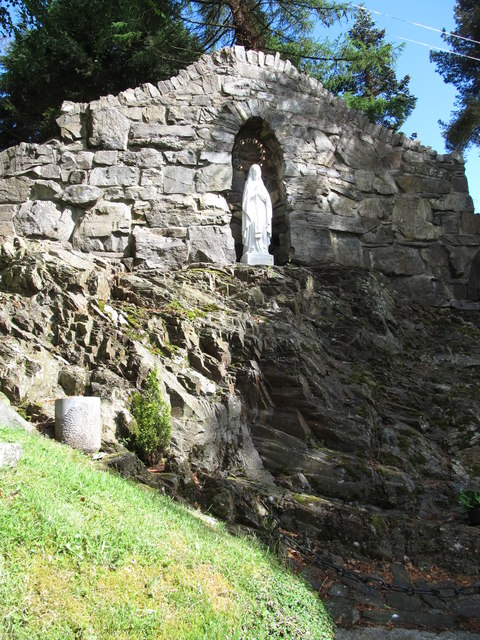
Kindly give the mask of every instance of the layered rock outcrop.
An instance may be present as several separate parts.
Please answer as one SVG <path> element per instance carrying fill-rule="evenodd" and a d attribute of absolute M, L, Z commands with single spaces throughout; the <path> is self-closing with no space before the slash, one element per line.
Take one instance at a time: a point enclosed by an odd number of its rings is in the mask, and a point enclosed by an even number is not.
<path fill-rule="evenodd" d="M 165 474 L 157 476 L 226 518 L 259 525 L 258 499 L 274 494 L 284 527 L 313 535 L 332 555 L 434 565 L 471 574 L 479 573 L 480 561 L 477 534 L 457 508 L 460 488 L 478 484 L 480 472 L 479 399 L 480 330 L 478 312 L 424 307 L 397 299 L 387 279 L 363 269 L 342 267 L 253 267 L 239 264 L 222 268 L 200 263 L 172 272 L 141 270 L 130 272 L 103 259 L 61 249 L 57 243 L 29 243 L 23 246 L 4 245 L 0 274 L 0 378 L 2 391 L 41 427 L 53 423 L 53 399 L 67 395 L 96 395 L 102 397 L 103 443 L 106 450 L 118 448 L 117 441 L 129 433 L 131 395 L 155 366 L 173 416 L 173 433 Z"/>
<path fill-rule="evenodd" d="M 0 154 L 0 231 L 4 234 L 71 242 L 78 250 L 122 257 L 133 265 L 168 270 L 201 260 L 223 265 L 236 262 L 241 255 L 240 198 L 249 164 L 259 162 L 274 205 L 272 251 L 276 264 L 320 265 L 331 264 L 372 268 L 390 276 L 397 289 L 409 297 L 441 306 L 453 299 L 479 299 L 480 225 L 474 213 L 461 158 L 454 154 L 441 156 L 432 150 L 380 126 L 370 124 L 362 114 L 346 109 L 344 103 L 324 90 L 318 82 L 300 73 L 286 60 L 236 47 L 205 56 L 170 80 L 133 89 L 86 104 L 65 103 L 59 120 L 60 138 L 42 145 L 21 144 Z"/>
<path fill-rule="evenodd" d="M 480 569 L 479 537 L 457 508 L 458 493 L 462 487 L 478 485 L 480 472 L 479 402 L 480 320 L 470 305 L 446 306 L 454 299 L 479 299 L 480 265 L 480 228 L 471 203 L 460 157 L 442 155 L 370 123 L 283 60 L 235 48 L 206 57 L 171 80 L 80 105 L 64 104 L 60 138 L 41 145 L 24 144 L 0 153 L 0 232 L 4 239 L 0 254 L 0 390 L 42 430 L 52 429 L 54 399 L 75 394 L 102 397 L 103 449 L 117 453 L 131 426 L 130 399 L 152 369 L 158 368 L 163 396 L 171 408 L 173 431 L 165 471 L 152 477 L 132 453 L 112 454 L 111 465 L 189 497 L 229 520 L 260 525 L 267 495 L 272 495 L 283 527 L 308 537 L 334 559 L 408 565 L 421 572 L 428 565 L 475 577 Z M 272 268 L 240 265 L 240 198 L 247 164 L 260 161 L 274 206 L 272 247 L 276 263 Z"/>

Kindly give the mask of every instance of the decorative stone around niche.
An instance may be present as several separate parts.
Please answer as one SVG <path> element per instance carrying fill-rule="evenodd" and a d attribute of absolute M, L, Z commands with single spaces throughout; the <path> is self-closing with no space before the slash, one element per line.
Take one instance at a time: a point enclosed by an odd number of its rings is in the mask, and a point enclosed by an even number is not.
<path fill-rule="evenodd" d="M 73 448 L 81 450 L 87 453 L 91 453 L 99 450 L 101 445 L 101 410 L 100 397 L 73 396 L 55 400 L 55 438 L 59 441 L 69 445 Z"/>

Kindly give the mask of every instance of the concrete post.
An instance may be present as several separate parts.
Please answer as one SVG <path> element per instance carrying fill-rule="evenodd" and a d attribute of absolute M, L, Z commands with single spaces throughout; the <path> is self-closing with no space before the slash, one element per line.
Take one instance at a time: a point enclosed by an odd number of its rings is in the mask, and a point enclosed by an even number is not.
<path fill-rule="evenodd" d="M 55 400 L 55 438 L 59 441 L 67 444 L 73 448 L 82 450 L 88 453 L 98 451 L 101 445 L 101 423 L 100 398 L 96 397 L 74 396 Z"/>

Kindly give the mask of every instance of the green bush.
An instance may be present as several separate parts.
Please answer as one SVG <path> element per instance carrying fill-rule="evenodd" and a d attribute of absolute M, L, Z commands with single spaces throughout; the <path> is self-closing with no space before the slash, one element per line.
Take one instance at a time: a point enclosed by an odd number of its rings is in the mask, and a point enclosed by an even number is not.
<path fill-rule="evenodd" d="M 162 399 L 160 391 L 157 370 L 153 369 L 147 376 L 141 392 L 134 393 L 131 405 L 131 410 L 136 423 L 131 430 L 131 443 L 135 451 L 142 460 L 148 464 L 157 464 L 170 441 L 171 435 L 171 419 L 170 410 L 166 402 Z"/>
<path fill-rule="evenodd" d="M 480 507 L 480 492 L 473 489 L 463 489 L 459 495 L 459 502 L 461 506 L 464 511 L 468 511 Z"/>

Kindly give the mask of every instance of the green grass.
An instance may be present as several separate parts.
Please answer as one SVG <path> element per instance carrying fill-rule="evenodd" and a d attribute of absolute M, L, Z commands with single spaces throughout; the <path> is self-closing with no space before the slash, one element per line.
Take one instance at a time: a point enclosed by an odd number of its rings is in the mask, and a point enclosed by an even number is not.
<path fill-rule="evenodd" d="M 333 627 L 319 599 L 301 580 L 290 574 L 255 540 L 231 536 L 217 521 L 182 506 L 150 489 L 95 468 L 95 464 L 80 453 L 43 437 L 0 428 L 0 440 L 22 443 L 24 454 L 16 469 L 0 469 L 0 640 L 93 640 L 112 639 L 219 640 L 330 639 L 334 637 Z"/>

